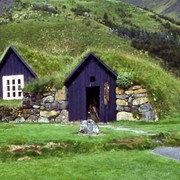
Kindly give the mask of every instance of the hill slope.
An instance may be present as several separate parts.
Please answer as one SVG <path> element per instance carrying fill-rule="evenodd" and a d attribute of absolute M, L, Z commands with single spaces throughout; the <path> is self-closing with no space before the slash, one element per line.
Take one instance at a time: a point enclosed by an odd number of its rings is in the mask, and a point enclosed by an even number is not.
<path fill-rule="evenodd" d="M 135 5 L 139 7 L 146 8 L 155 12 L 163 15 L 168 16 L 175 19 L 176 21 L 180 21 L 180 1 L 178 0 L 142 0 L 121 0 L 121 1 L 129 3 Z"/>
<path fill-rule="evenodd" d="M 131 46 L 132 38 L 141 37 L 145 35 L 149 36 L 153 34 L 159 35 L 160 33 L 170 43 L 170 37 L 165 34 L 174 29 L 178 32 L 179 28 L 177 25 L 170 23 L 163 19 L 155 17 L 154 14 L 130 5 L 123 3 L 103 0 L 101 1 L 90 0 L 86 1 L 72 1 L 61 0 L 61 2 L 52 0 L 46 1 L 46 3 L 42 0 L 34 1 L 36 0 L 15 0 L 15 5 L 2 16 L 0 18 L 0 54 L 2 54 L 9 44 L 14 44 L 22 56 L 41 78 L 38 83 L 46 85 L 52 81 L 60 87 L 64 79 L 70 72 L 89 51 L 93 51 L 113 69 L 117 72 L 127 71 L 135 74 L 135 83 L 139 84 L 143 84 L 148 88 L 158 112 L 162 114 L 178 112 L 180 103 L 180 81 L 174 77 L 169 73 L 164 70 L 161 66 L 161 59 L 149 56 L 146 50 L 137 50 Z M 171 29 L 166 27 L 167 22 L 170 24 Z"/>

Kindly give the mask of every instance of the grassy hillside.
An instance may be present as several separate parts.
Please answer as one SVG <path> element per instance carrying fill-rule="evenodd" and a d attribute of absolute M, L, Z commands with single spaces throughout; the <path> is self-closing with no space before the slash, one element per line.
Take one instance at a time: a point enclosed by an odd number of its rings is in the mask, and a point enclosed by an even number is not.
<path fill-rule="evenodd" d="M 129 3 L 143 8 L 148 8 L 146 9 L 152 10 L 157 13 L 173 18 L 177 21 L 180 21 L 180 1 L 178 0 L 142 0 L 121 0 L 121 1 Z"/>
<path fill-rule="evenodd" d="M 41 78 L 37 83 L 46 84 L 53 82 L 57 86 L 62 86 L 63 81 L 72 70 L 89 51 L 93 51 L 103 60 L 113 68 L 117 73 L 121 71 L 129 71 L 135 73 L 135 84 L 143 84 L 148 88 L 157 110 L 160 114 L 175 113 L 179 113 L 180 97 L 180 81 L 162 68 L 162 64 L 159 58 L 150 57 L 146 51 L 139 51 L 131 47 L 131 38 L 126 35 L 117 35 L 115 27 L 120 27 L 128 30 L 137 29 L 145 30 L 151 33 L 157 32 L 166 33 L 170 30 L 165 27 L 167 21 L 163 19 L 156 19 L 152 13 L 124 3 L 104 0 L 100 1 L 91 0 L 81 1 L 72 0 L 68 1 L 63 0 L 59 1 L 48 0 L 45 4 L 43 0 L 34 1 L 36 0 L 16 0 L 14 7 L 7 11 L 4 15 L 0 17 L 0 55 L 10 44 L 14 44 L 17 49 L 22 56 Z M 177 25 L 168 22 L 173 29 L 180 30 Z"/>

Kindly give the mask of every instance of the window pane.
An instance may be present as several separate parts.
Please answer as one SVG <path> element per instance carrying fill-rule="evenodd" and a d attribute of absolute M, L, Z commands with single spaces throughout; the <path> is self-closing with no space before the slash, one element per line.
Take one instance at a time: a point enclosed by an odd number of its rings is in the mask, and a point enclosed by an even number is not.
<path fill-rule="evenodd" d="M 7 91 L 10 91 L 10 86 L 7 86 Z"/>
<path fill-rule="evenodd" d="M 15 84 L 15 80 L 12 80 L 12 84 Z"/>
<path fill-rule="evenodd" d="M 9 79 L 8 81 L 7 79 L 7 85 L 11 84 L 10 83 Z"/>
<path fill-rule="evenodd" d="M 10 93 L 7 93 L 7 96 L 10 97 Z"/>
<path fill-rule="evenodd" d="M 20 92 L 18 92 L 18 96 L 21 97 L 22 93 Z"/>
<path fill-rule="evenodd" d="M 12 88 L 14 92 L 16 88 L 15 87 L 14 85 Z"/>
<path fill-rule="evenodd" d="M 21 79 L 18 79 L 18 84 L 21 84 Z"/>
<path fill-rule="evenodd" d="M 13 97 L 16 97 L 16 93 L 14 91 L 13 93 Z"/>

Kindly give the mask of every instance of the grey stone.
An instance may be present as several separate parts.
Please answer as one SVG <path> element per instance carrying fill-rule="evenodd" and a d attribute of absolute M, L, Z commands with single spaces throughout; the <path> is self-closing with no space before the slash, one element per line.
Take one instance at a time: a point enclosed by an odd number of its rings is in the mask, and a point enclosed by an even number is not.
<path fill-rule="evenodd" d="M 25 122 L 25 119 L 23 117 L 19 117 L 15 119 L 15 123 L 18 123 Z"/>
<path fill-rule="evenodd" d="M 131 112 L 131 108 L 127 106 L 128 107 L 124 107 L 124 111 L 129 112 Z"/>
<path fill-rule="evenodd" d="M 150 100 L 146 97 L 144 98 L 138 98 L 133 100 L 132 104 L 135 105 L 140 105 L 148 102 Z"/>
<path fill-rule="evenodd" d="M 157 120 L 157 116 L 155 112 L 153 111 L 142 111 L 141 114 L 142 112 L 140 120 Z"/>
<path fill-rule="evenodd" d="M 143 88 L 139 85 L 136 85 L 131 88 L 133 90 L 137 90 Z"/>
<path fill-rule="evenodd" d="M 149 95 L 146 93 L 142 93 L 144 94 L 133 94 L 132 97 L 135 98 L 140 98 L 147 97 Z"/>
<path fill-rule="evenodd" d="M 133 97 L 131 95 L 128 100 L 128 104 L 131 105 L 133 100 Z"/>
<path fill-rule="evenodd" d="M 52 103 L 54 101 L 54 97 L 50 95 L 48 96 L 43 98 L 43 103 Z"/>
<path fill-rule="evenodd" d="M 41 107 L 38 105 L 33 105 L 34 110 L 35 109 L 39 109 Z"/>
<path fill-rule="evenodd" d="M 116 109 L 118 111 L 123 111 L 124 109 L 124 107 L 122 106 L 118 106 L 117 104 Z"/>
<path fill-rule="evenodd" d="M 83 120 L 80 125 L 79 132 L 79 133 L 88 134 L 99 134 L 100 132 L 98 125 L 93 120 L 89 119 L 90 120 Z"/>
<path fill-rule="evenodd" d="M 121 95 L 117 94 L 116 97 L 118 99 L 120 99 L 125 100 L 129 98 L 129 96 L 125 94 L 119 94 Z"/>
<path fill-rule="evenodd" d="M 43 123 L 49 123 L 49 119 L 45 117 L 41 117 L 41 115 L 38 119 L 38 122 Z"/>
<path fill-rule="evenodd" d="M 45 109 L 48 110 L 59 110 L 60 108 L 60 103 L 58 102 L 54 102 L 52 103 L 46 103 L 45 105 Z"/>
<path fill-rule="evenodd" d="M 68 109 L 68 101 L 64 100 L 59 102 L 60 104 L 60 109 L 65 110 L 63 109 Z"/>
<path fill-rule="evenodd" d="M 146 104 L 142 104 L 139 108 L 139 111 L 142 112 L 151 111 L 152 109 L 152 105 L 149 103 L 144 103 Z"/>

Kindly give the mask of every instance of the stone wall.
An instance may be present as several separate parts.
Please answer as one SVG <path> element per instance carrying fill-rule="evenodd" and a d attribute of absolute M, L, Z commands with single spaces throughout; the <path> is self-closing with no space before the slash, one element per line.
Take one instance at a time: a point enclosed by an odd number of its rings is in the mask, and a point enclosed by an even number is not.
<path fill-rule="evenodd" d="M 23 121 L 30 122 L 63 122 L 68 121 L 68 103 L 66 95 L 66 89 L 64 88 L 60 90 L 52 90 L 51 92 L 45 93 L 29 94 L 31 93 L 24 93 L 24 97 L 20 115 L 15 121 L 18 122 L 25 122 Z"/>
<path fill-rule="evenodd" d="M 117 114 L 117 120 L 158 120 L 157 115 L 149 99 L 147 90 L 141 86 L 137 85 L 125 90 L 120 88 L 116 88 L 116 96 Z"/>
<path fill-rule="evenodd" d="M 48 93 L 38 93 L 34 95 L 28 93 L 24 93 L 24 97 L 22 107 L 20 111 L 20 116 L 14 121 L 19 122 L 25 122 L 23 121 L 30 122 L 68 122 L 68 100 L 65 86 L 60 90 L 53 90 Z M 155 112 L 148 96 L 147 90 L 141 86 L 137 85 L 139 86 L 134 86 L 126 90 L 120 88 L 116 88 L 116 96 L 117 120 L 157 120 L 157 116 Z"/>

